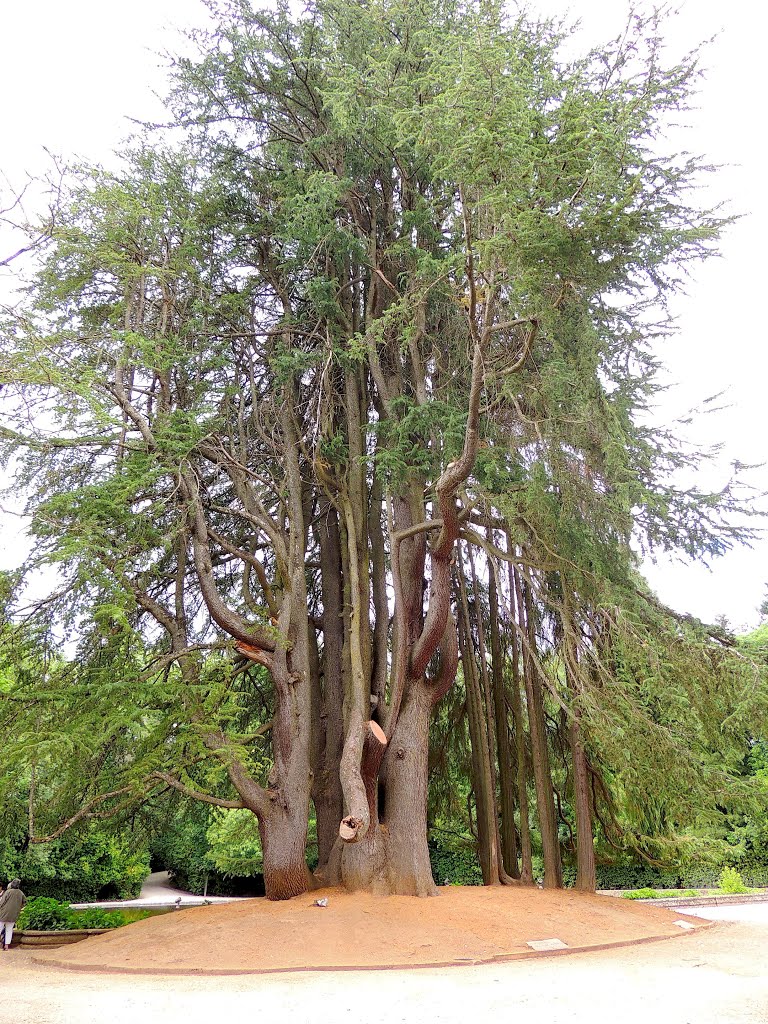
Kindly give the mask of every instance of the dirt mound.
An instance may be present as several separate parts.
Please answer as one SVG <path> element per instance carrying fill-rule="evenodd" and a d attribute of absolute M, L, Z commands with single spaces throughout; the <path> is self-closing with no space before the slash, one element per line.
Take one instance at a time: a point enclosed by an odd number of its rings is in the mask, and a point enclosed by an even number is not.
<path fill-rule="evenodd" d="M 317 891 L 280 903 L 255 898 L 232 904 L 199 907 L 144 920 L 70 946 L 39 953 L 36 961 L 77 970 L 152 973 L 216 974 L 311 970 L 432 966 L 508 960 L 538 955 L 528 944 L 532 940 L 558 939 L 567 946 L 555 952 L 610 946 L 682 935 L 685 931 L 674 922 L 684 920 L 698 930 L 710 923 L 659 907 L 643 906 L 616 898 L 583 893 L 516 887 L 445 887 L 437 898 L 379 897 L 330 889 Z M 316 899 L 328 899 L 327 907 L 315 906 Z"/>

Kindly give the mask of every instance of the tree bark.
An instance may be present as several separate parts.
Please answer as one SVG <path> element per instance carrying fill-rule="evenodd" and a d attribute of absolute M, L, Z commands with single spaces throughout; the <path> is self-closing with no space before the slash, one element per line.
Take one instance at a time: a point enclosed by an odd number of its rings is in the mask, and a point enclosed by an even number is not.
<path fill-rule="evenodd" d="M 468 720 L 471 744 L 472 774 L 476 808 L 478 856 L 485 885 L 497 885 L 500 881 L 498 854 L 496 842 L 496 808 L 490 764 L 490 754 L 481 691 L 474 659 L 474 652 L 469 622 L 469 611 L 465 583 L 459 570 L 460 611 L 459 620 L 459 641 L 467 699 Z"/>
<path fill-rule="evenodd" d="M 582 686 L 578 650 L 578 636 L 571 608 L 571 596 L 567 591 L 563 580 L 562 640 L 566 678 L 571 697 L 569 739 L 573 768 L 573 790 L 576 831 L 577 872 L 574 887 L 581 891 L 596 891 L 596 877 L 590 773 L 582 737 L 578 699 Z"/>
<path fill-rule="evenodd" d="M 320 547 L 322 600 L 323 604 L 322 686 L 320 712 L 322 738 L 313 780 L 313 798 L 316 810 L 318 843 L 318 868 L 322 869 L 327 863 L 338 836 L 338 826 L 344 812 L 343 794 L 339 774 L 339 768 L 343 745 L 343 658 L 344 630 L 341 580 L 342 576 L 339 529 L 336 510 L 327 503 L 315 527 Z"/>
<path fill-rule="evenodd" d="M 542 691 L 537 668 L 534 662 L 535 638 L 532 603 L 529 581 L 520 581 L 520 573 L 515 570 L 516 592 L 520 630 L 520 634 L 524 639 L 523 673 L 525 682 L 531 743 L 533 771 L 544 864 L 544 888 L 562 888 L 562 871 L 545 723 Z"/>
<path fill-rule="evenodd" d="M 385 764 L 385 808 L 381 830 L 385 835 L 387 891 L 396 895 L 434 896 L 438 891 L 432 877 L 427 838 L 428 738 L 431 715 L 434 703 L 428 686 L 422 683 L 410 687 L 389 744 Z"/>
<path fill-rule="evenodd" d="M 520 880 L 531 885 L 533 881 L 531 838 L 530 831 L 528 799 L 528 761 L 521 695 L 520 660 L 520 649 L 515 621 L 518 610 L 516 596 L 514 570 L 510 562 L 509 569 L 510 603 L 509 660 L 512 678 L 511 694 L 517 764 L 517 788 L 520 830 L 521 866 Z M 507 551 L 512 552 L 512 546 L 508 536 L 507 541 Z"/>
<path fill-rule="evenodd" d="M 500 832 L 503 868 L 512 878 L 520 878 L 516 832 L 514 816 L 515 804 L 515 758 L 510 738 L 507 699 L 499 620 L 498 578 L 496 566 L 492 562 L 489 576 L 489 616 L 491 651 L 491 676 L 493 696 L 494 723 L 499 774 Z"/>
<path fill-rule="evenodd" d="M 301 894 L 312 888 L 314 883 L 306 864 L 306 823 L 305 812 L 290 806 L 284 807 L 275 801 L 274 806 L 258 819 L 262 851 L 266 898 L 273 900 L 285 900 Z"/>

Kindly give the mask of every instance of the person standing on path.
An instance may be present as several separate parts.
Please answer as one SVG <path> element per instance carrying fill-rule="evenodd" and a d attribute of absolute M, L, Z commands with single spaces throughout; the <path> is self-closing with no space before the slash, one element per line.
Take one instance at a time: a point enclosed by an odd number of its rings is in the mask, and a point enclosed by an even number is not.
<path fill-rule="evenodd" d="M 7 889 L 0 897 L 0 939 L 2 943 L 2 950 L 9 950 L 11 943 L 15 924 L 26 901 L 25 895 L 20 888 L 20 879 L 15 879 L 8 883 Z"/>

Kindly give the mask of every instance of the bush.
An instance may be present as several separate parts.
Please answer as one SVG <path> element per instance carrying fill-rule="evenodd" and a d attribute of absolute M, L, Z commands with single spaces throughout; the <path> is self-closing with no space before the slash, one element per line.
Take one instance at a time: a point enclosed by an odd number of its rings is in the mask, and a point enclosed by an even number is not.
<path fill-rule="evenodd" d="M 482 885 L 482 873 L 474 850 L 466 847 L 454 850 L 446 849 L 430 843 L 429 853 L 433 877 L 437 884 L 472 885 Z"/>
<path fill-rule="evenodd" d="M 73 922 L 71 927 L 81 929 L 102 929 L 119 927 L 125 924 L 124 915 L 119 911 L 107 911 L 97 908 L 91 908 L 82 911 L 71 912 Z"/>
<path fill-rule="evenodd" d="M 643 888 L 666 889 L 713 889 L 720 887 L 720 875 L 723 869 L 723 865 L 701 864 L 685 864 L 676 869 L 660 870 L 645 864 L 629 865 L 604 865 L 597 868 L 597 889 L 634 890 Z M 745 858 L 738 862 L 738 871 L 741 875 L 744 885 L 754 887 L 768 887 L 768 863 L 759 859 Z M 566 884 L 573 884 L 567 877 Z"/>
<path fill-rule="evenodd" d="M 726 866 L 721 873 L 719 881 L 719 886 L 722 891 L 729 894 L 747 893 L 749 891 L 743 882 L 741 874 L 733 868 Z"/>
<path fill-rule="evenodd" d="M 7 877 L 20 877 L 23 891 L 29 896 L 43 897 L 74 902 L 89 902 L 104 898 L 133 898 L 139 895 L 142 883 L 149 871 L 149 853 L 130 835 L 116 836 L 92 827 L 86 832 L 67 834 L 52 843 L 30 845 L 25 851 L 9 841 L 0 847 L 0 868 Z"/>
<path fill-rule="evenodd" d="M 700 895 L 698 891 L 689 889 L 685 890 L 674 889 L 670 890 L 658 890 L 650 888 L 643 888 L 638 890 L 623 892 L 623 898 L 631 900 L 648 899 L 674 898 L 689 897 L 696 897 Z"/>
<path fill-rule="evenodd" d="M 635 890 L 645 888 L 668 889 L 678 888 L 682 881 L 677 871 L 663 871 L 651 867 L 645 863 L 625 865 L 607 865 L 599 866 L 596 872 L 598 889 L 617 890 Z"/>
<path fill-rule="evenodd" d="M 105 911 L 98 908 L 90 908 L 80 911 L 73 911 L 68 903 L 47 897 L 37 897 L 28 901 L 19 918 L 18 926 L 22 930 L 53 931 L 87 929 L 104 929 L 120 927 L 133 920 L 149 916 L 152 911 Z"/>
<path fill-rule="evenodd" d="M 21 913 L 18 922 L 19 929 L 25 929 L 45 931 L 66 930 L 75 927 L 72 922 L 72 914 L 68 904 L 49 897 L 38 897 L 28 901 Z"/>

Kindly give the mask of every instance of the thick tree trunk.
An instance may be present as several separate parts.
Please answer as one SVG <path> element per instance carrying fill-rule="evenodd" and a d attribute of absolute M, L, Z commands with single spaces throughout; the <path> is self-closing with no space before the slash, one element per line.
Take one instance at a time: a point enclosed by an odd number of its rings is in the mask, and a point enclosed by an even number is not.
<path fill-rule="evenodd" d="M 294 811 L 275 805 L 266 815 L 259 819 L 259 830 L 261 839 L 266 896 L 272 900 L 289 899 L 309 890 L 314 884 L 306 863 L 306 813 L 303 809 Z"/>
<path fill-rule="evenodd" d="M 403 704 L 385 759 L 385 804 L 383 810 L 382 830 L 385 834 L 385 865 L 389 893 L 400 895 L 431 896 L 437 893 L 430 866 L 427 832 L 428 738 L 433 702 L 433 696 L 423 682 L 414 682 Z"/>
<path fill-rule="evenodd" d="M 320 719 L 322 736 L 314 769 L 313 796 L 316 811 L 318 842 L 318 869 L 327 863 L 337 838 L 339 823 L 343 815 L 343 796 L 339 773 L 339 767 L 343 746 L 343 659 L 344 631 L 342 597 L 340 540 L 337 513 L 329 504 L 315 527 L 320 546 L 323 619 L 322 682 L 320 704 Z"/>
<path fill-rule="evenodd" d="M 383 807 L 373 806 L 371 813 L 371 826 L 359 842 L 338 843 L 322 881 L 342 883 L 349 891 L 365 890 L 381 895 L 433 896 L 437 894 L 431 871 L 426 828 L 428 734 L 432 703 L 428 688 L 422 684 L 409 687 L 407 699 L 403 703 L 393 735 L 388 744 L 382 776 L 375 790 L 384 794 Z M 366 782 L 366 789 L 373 801 L 377 799 L 372 786 Z M 363 757 L 363 770 L 369 780 L 373 778 Z"/>

